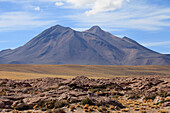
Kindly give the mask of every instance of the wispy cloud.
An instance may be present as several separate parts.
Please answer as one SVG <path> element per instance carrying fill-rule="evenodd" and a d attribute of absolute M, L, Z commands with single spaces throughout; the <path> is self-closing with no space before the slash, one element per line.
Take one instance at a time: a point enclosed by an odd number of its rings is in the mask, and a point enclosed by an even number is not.
<path fill-rule="evenodd" d="M 112 11 L 116 9 L 121 8 L 123 3 L 126 1 L 130 2 L 128 1 L 130 0 L 65 0 L 65 1 L 74 5 L 75 7 L 80 8 L 85 7 L 89 9 L 91 9 L 85 12 L 87 15 L 92 15 L 102 12 Z"/>
<path fill-rule="evenodd" d="M 80 8 L 78 9 L 87 8 L 87 11 L 85 12 L 87 15 L 91 15 L 96 14 L 102 12 L 113 11 L 113 10 L 121 8 L 124 2 L 128 2 L 131 0 L 35 0 L 37 1 L 33 0 L 0 0 L 0 2 L 6 2 L 21 3 L 33 3 L 38 2 L 36 3 L 45 2 L 54 2 L 56 6 L 61 6 L 65 4 L 63 3 L 70 3 L 68 4 L 73 5 L 74 8 Z M 37 10 L 40 8 L 36 8 Z"/>
<path fill-rule="evenodd" d="M 53 3 L 57 6 L 63 6 L 58 8 L 64 8 L 70 11 L 71 9 L 75 9 L 79 10 L 74 13 L 67 13 L 61 18 L 67 19 L 67 20 L 76 22 L 76 27 L 81 28 L 86 28 L 92 25 L 99 25 L 103 27 L 103 28 L 112 29 L 135 29 L 149 31 L 163 30 L 166 27 L 170 27 L 170 8 L 158 5 L 151 5 L 147 3 L 147 0 L 35 0 L 0 0 L 0 2 L 2 1 L 6 1 L 18 3 L 44 3 L 48 2 Z"/>
<path fill-rule="evenodd" d="M 132 3 L 125 6 L 120 9 L 115 11 L 98 13 L 97 14 L 88 16 L 84 14 L 80 14 L 72 15 L 68 16 L 68 18 L 72 19 L 78 22 L 80 26 L 84 25 L 87 26 L 93 24 L 95 24 L 100 25 L 105 27 L 106 26 L 111 29 L 113 28 L 117 28 L 122 29 L 120 28 L 131 29 L 136 29 L 152 31 L 156 30 L 160 30 L 164 28 L 165 27 L 170 27 L 170 8 L 164 7 L 155 6 L 151 6 L 145 3 L 132 2 Z"/>
<path fill-rule="evenodd" d="M 169 54 L 170 56 L 170 52 L 165 52 L 162 54 Z"/>
<path fill-rule="evenodd" d="M 40 7 L 38 6 L 33 9 L 36 11 L 40 11 Z"/>
<path fill-rule="evenodd" d="M 0 43 L 6 43 L 10 41 L 8 41 L 0 40 Z"/>
<path fill-rule="evenodd" d="M 48 20 L 44 20 L 40 18 L 40 17 L 29 13 L 23 12 L 7 12 L 0 15 L 0 31 L 16 30 L 21 30 L 34 28 L 47 25 L 54 23 L 54 21 Z"/>
<path fill-rule="evenodd" d="M 57 6 L 61 6 L 65 4 L 62 2 L 56 2 L 55 5 Z"/>
<path fill-rule="evenodd" d="M 165 41 L 161 42 L 158 42 L 146 43 L 141 44 L 148 47 L 158 46 L 161 46 L 170 45 L 170 41 Z"/>

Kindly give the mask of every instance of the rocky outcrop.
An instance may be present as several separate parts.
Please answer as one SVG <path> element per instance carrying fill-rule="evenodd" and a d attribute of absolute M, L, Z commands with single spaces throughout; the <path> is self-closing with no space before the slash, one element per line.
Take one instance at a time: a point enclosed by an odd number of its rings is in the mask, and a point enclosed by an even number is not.
<path fill-rule="evenodd" d="M 58 101 L 65 101 L 69 103 L 80 102 L 84 99 L 89 98 L 94 105 L 99 105 L 103 106 L 108 105 L 117 106 L 118 109 L 124 108 L 123 104 L 117 100 L 112 98 L 122 97 L 127 98 L 134 99 L 139 98 L 142 100 L 152 99 L 154 104 L 164 103 L 161 106 L 169 106 L 169 102 L 166 97 L 170 96 L 169 91 L 170 93 L 170 81 L 169 76 L 161 76 L 163 77 L 158 76 L 136 77 L 128 77 L 122 78 L 118 77 L 113 79 L 90 79 L 84 76 L 79 76 L 71 79 L 53 78 L 45 78 L 25 80 L 16 80 L 0 79 L 0 109 L 10 109 L 25 110 L 32 109 L 36 106 L 43 105 L 39 103 L 47 102 L 48 104 L 53 102 L 53 100 Z M 62 106 L 64 103 L 58 103 L 58 104 Z"/>
<path fill-rule="evenodd" d="M 110 80 L 108 79 L 90 79 L 84 76 L 78 76 L 78 77 L 70 79 L 70 80 L 63 81 L 62 83 L 71 87 L 78 88 L 86 89 L 86 90 L 90 88 L 100 87 L 104 87 L 110 85 L 114 85 L 112 84 L 116 85 L 118 84 L 116 84 Z"/>

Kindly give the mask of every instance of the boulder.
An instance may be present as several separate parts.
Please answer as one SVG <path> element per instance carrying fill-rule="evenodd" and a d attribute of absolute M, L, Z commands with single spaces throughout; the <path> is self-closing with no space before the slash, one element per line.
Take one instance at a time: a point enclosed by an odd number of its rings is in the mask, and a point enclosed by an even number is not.
<path fill-rule="evenodd" d="M 65 93 L 61 94 L 61 96 L 57 99 L 59 100 L 63 100 L 68 98 L 68 95 Z"/>
<path fill-rule="evenodd" d="M 118 106 L 120 108 L 124 108 L 124 107 L 121 103 L 116 100 L 112 99 L 108 97 L 98 97 L 100 98 L 94 97 L 96 98 L 92 98 L 93 102 L 93 103 L 98 104 L 105 105 L 109 105 Z"/>
<path fill-rule="evenodd" d="M 155 104 L 159 103 L 160 101 L 161 103 L 162 97 L 158 96 L 157 96 L 156 97 L 153 102 Z"/>
<path fill-rule="evenodd" d="M 0 101 L 0 107 L 1 109 L 5 107 L 5 103 L 2 101 Z"/>
<path fill-rule="evenodd" d="M 162 107 L 169 107 L 170 106 L 170 102 L 166 102 L 162 104 Z"/>

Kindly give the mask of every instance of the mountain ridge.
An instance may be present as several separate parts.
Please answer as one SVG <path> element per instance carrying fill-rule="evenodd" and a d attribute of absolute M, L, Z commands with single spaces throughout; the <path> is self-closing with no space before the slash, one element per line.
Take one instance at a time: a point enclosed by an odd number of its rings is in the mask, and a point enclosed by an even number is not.
<path fill-rule="evenodd" d="M 110 33 L 103 30 L 98 26 L 94 26 L 87 30 L 82 32 L 76 31 L 68 27 L 64 27 L 60 25 L 55 25 L 45 30 L 34 38 L 24 45 L 13 50 L 6 50 L 0 51 L 0 64 L 69 64 L 92 65 L 170 65 L 170 56 L 158 53 L 147 48 L 141 45 L 135 41 L 127 37 L 120 38 L 115 36 Z"/>

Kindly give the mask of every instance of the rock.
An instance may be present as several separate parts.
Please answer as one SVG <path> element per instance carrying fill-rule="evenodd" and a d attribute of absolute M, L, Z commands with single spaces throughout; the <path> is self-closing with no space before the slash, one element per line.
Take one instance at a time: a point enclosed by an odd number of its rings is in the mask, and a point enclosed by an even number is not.
<path fill-rule="evenodd" d="M 86 96 L 91 97 L 97 97 L 97 95 L 89 91 L 87 93 L 89 94 Z"/>
<path fill-rule="evenodd" d="M 118 106 L 120 108 L 124 108 L 124 106 L 119 102 L 115 100 L 108 97 L 101 97 L 99 98 L 92 98 L 93 102 L 94 103 L 98 104 L 99 103 L 102 105 L 109 105 Z"/>
<path fill-rule="evenodd" d="M 147 91 L 149 92 L 153 93 L 151 92 L 156 92 L 157 90 L 157 88 L 156 87 L 153 87 Z"/>
<path fill-rule="evenodd" d="M 65 93 L 64 93 L 57 99 L 59 100 L 63 100 L 68 98 L 68 95 Z"/>
<path fill-rule="evenodd" d="M 166 102 L 162 104 L 162 107 L 166 107 L 170 106 L 170 102 Z"/>
<path fill-rule="evenodd" d="M 157 103 L 161 102 L 162 98 L 163 97 L 157 96 L 156 97 L 153 102 L 154 103 L 156 104 Z"/>
<path fill-rule="evenodd" d="M 41 97 L 35 97 L 31 98 L 27 98 L 23 99 L 23 103 L 26 105 L 30 108 L 34 107 L 33 106 L 41 101 L 45 100 L 47 98 Z"/>
<path fill-rule="evenodd" d="M 3 108 L 2 113 L 7 113 L 13 111 L 10 109 L 4 109 Z"/>
<path fill-rule="evenodd" d="M 48 78 L 40 78 L 36 79 L 24 80 L 23 82 L 31 84 L 32 87 L 42 88 L 45 87 L 49 87 L 56 86 L 60 83 L 66 79 L 60 78 L 52 78 L 46 77 Z"/>
<path fill-rule="evenodd" d="M 62 85 L 64 86 L 61 86 L 57 89 L 61 90 L 65 89 L 69 89 L 70 87 L 66 85 Z"/>
<path fill-rule="evenodd" d="M 116 95 L 117 96 L 129 95 L 132 94 L 137 93 L 138 96 L 143 93 L 144 93 L 143 97 L 138 100 L 142 102 L 145 97 L 146 95 L 146 98 L 149 94 L 152 95 L 157 95 L 161 92 L 159 91 L 163 91 L 167 92 L 166 95 L 170 95 L 170 87 L 169 78 L 165 77 L 157 77 L 153 76 L 149 77 L 129 77 L 123 78 L 125 77 L 119 77 L 112 79 L 90 79 L 84 76 L 80 76 L 67 80 L 59 78 L 45 78 L 26 80 L 16 80 L 0 79 L 0 91 L 4 95 L 0 96 L 0 109 L 11 109 L 15 108 L 19 110 L 24 110 L 31 109 L 37 104 L 42 101 L 57 100 L 66 100 L 69 102 L 79 102 L 83 99 L 87 98 L 87 97 L 91 99 L 93 103 L 97 104 L 106 105 L 106 104 L 115 106 L 116 108 L 114 109 L 119 109 L 124 107 L 121 103 L 113 99 L 112 97 Z M 154 101 L 155 104 L 161 102 L 162 98 L 163 97 L 157 96 Z M 169 106 L 169 102 L 165 102 L 162 106 Z M 164 100 L 168 100 L 169 97 L 168 97 Z M 92 90 L 96 93 L 91 92 Z M 60 86 L 59 88 L 57 87 Z"/>
<path fill-rule="evenodd" d="M 20 103 L 18 101 L 14 101 L 12 105 L 12 108 L 14 108 Z"/>
<path fill-rule="evenodd" d="M 5 103 L 2 101 L 0 101 L 0 108 L 4 108 L 5 107 Z"/>
<path fill-rule="evenodd" d="M 68 80 L 61 82 L 64 84 L 69 86 L 73 88 L 78 88 L 76 89 L 81 88 L 87 90 L 87 89 L 95 87 L 101 87 L 99 86 L 103 87 L 107 85 L 111 85 L 112 84 L 111 80 L 105 79 L 100 79 L 94 80 L 96 79 L 90 79 L 84 76 L 78 76 L 78 77 Z"/>
<path fill-rule="evenodd" d="M 14 102 L 8 99 L 2 99 L 4 100 L 0 100 L 2 107 L 6 109 L 11 109 L 11 107 L 12 103 Z M 4 107 L 4 105 L 5 105 L 5 106 Z"/>

